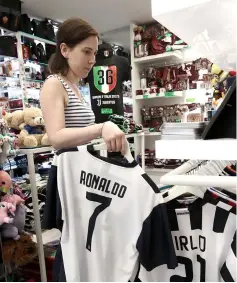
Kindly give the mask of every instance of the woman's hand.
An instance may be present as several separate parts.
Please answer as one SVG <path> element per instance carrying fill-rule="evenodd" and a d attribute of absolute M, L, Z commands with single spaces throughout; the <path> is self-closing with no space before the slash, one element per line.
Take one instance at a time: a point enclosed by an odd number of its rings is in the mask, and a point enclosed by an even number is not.
<path fill-rule="evenodd" d="M 125 136 L 124 132 L 120 130 L 118 126 L 112 122 L 108 121 L 103 124 L 102 123 L 102 128 L 101 133 L 104 140 L 107 146 L 108 153 L 109 152 L 121 152 L 122 155 L 125 155 L 126 151 L 126 145 L 127 145 Z"/>

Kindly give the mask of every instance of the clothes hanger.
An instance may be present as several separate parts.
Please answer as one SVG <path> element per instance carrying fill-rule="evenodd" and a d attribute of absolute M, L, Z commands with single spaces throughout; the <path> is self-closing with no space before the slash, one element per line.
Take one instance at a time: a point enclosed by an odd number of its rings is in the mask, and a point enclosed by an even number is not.
<path fill-rule="evenodd" d="M 224 169 L 227 165 L 231 164 L 235 161 L 215 161 L 213 160 L 206 163 L 202 161 L 192 161 L 190 160 L 176 169 L 174 169 L 178 172 L 182 173 L 183 172 L 183 168 L 188 168 L 188 164 L 190 166 L 190 170 L 186 173 L 189 175 L 200 175 L 200 179 L 203 176 L 219 176 L 219 175 Z M 191 186 L 175 186 L 170 189 L 167 192 L 163 193 L 164 201 L 167 202 L 186 194 L 191 194 L 197 197 L 202 198 L 203 198 L 206 191 L 209 187 Z M 233 189 L 228 188 L 224 188 L 227 190 L 233 193 Z M 202 163 L 204 164 L 200 166 L 201 162 Z M 235 192 L 236 194 L 236 189 Z"/>
<path fill-rule="evenodd" d="M 126 151 L 124 156 L 127 160 L 130 163 L 134 161 L 134 159 L 131 153 L 129 144 L 127 140 L 126 141 Z M 94 150 L 97 151 L 103 150 L 107 150 L 107 146 L 106 143 L 102 142 L 104 143 L 96 144 L 94 144 L 93 147 Z"/>
<path fill-rule="evenodd" d="M 165 202 L 168 202 L 181 196 L 186 194 L 195 196 L 201 198 L 205 197 L 204 196 L 205 191 L 203 191 L 200 187 L 184 186 L 180 186 L 176 185 L 174 186 L 162 194 Z M 201 160 L 190 160 L 188 161 L 179 167 L 175 169 L 177 172 L 177 174 L 181 174 L 184 170 L 189 171 L 186 173 L 190 174 L 197 168 L 200 166 Z M 167 176 L 169 174 L 168 172 Z"/>
<path fill-rule="evenodd" d="M 205 191 L 200 188 L 196 187 L 188 186 L 175 186 L 173 187 L 167 191 L 163 193 L 164 202 L 169 202 L 172 200 L 184 195 L 189 195 L 190 197 L 190 194 L 199 198 L 201 198 L 203 199 L 205 192 Z"/>

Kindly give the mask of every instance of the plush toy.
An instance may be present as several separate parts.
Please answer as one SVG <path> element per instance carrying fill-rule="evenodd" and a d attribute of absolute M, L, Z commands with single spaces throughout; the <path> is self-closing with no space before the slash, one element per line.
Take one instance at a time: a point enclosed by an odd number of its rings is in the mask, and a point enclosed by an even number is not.
<path fill-rule="evenodd" d="M 15 213 L 12 211 L 15 211 L 15 207 L 11 204 L 6 202 L 0 202 L 0 226 L 2 226 L 4 222 L 5 223 L 13 223 L 13 218 L 11 217 L 9 217 L 9 213 L 11 214 Z"/>
<path fill-rule="evenodd" d="M 10 175 L 6 172 L 2 170 L 0 172 L 0 193 L 4 193 L 5 194 L 9 191 L 12 186 L 12 183 Z"/>
<path fill-rule="evenodd" d="M 213 63 L 209 67 L 209 71 L 210 69 L 212 76 L 213 74 L 213 78 L 211 81 L 211 86 L 214 88 L 213 95 L 212 105 L 214 109 L 217 109 L 221 104 L 224 98 L 225 94 L 227 90 L 225 87 L 225 83 L 228 77 L 235 76 L 237 72 L 233 71 L 225 71 L 220 68 L 220 67 Z"/>
<path fill-rule="evenodd" d="M 22 110 L 18 110 L 11 113 L 7 113 L 6 111 L 5 115 L 3 115 L 4 120 L 7 122 L 8 126 L 11 130 L 17 134 L 19 134 L 20 130 L 20 124 L 21 126 L 24 122 L 24 114 Z"/>
<path fill-rule="evenodd" d="M 26 213 L 26 207 L 22 204 L 21 204 L 16 207 L 15 214 L 13 220 L 12 219 L 10 223 L 3 223 L 1 227 L 1 234 L 3 238 L 6 238 L 15 240 L 19 240 L 20 238 L 20 234 L 23 232 L 25 223 Z"/>
<path fill-rule="evenodd" d="M 13 204 L 13 205 L 17 207 L 19 205 L 23 204 L 24 202 L 24 200 L 19 196 L 15 194 L 6 194 L 6 195 L 2 197 L 2 201 Z"/>
<path fill-rule="evenodd" d="M 31 147 L 35 147 L 43 145 L 49 145 L 47 134 L 45 134 L 44 120 L 42 116 L 42 113 L 40 109 L 35 107 L 31 107 L 33 108 L 28 108 L 24 109 L 23 113 L 24 117 L 24 122 L 20 126 L 21 131 L 19 135 L 19 138 L 20 146 Z"/>

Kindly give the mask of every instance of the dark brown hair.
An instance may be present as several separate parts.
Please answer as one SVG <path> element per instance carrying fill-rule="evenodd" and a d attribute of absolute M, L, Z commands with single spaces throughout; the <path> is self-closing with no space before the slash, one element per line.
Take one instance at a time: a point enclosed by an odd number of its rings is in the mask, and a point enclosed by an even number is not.
<path fill-rule="evenodd" d="M 68 47 L 73 48 L 78 44 L 90 36 L 98 36 L 98 32 L 87 22 L 79 18 L 72 18 L 63 22 L 59 27 L 56 37 L 56 53 L 52 55 L 49 61 L 49 70 L 51 74 L 55 74 L 59 73 L 63 75 L 67 74 L 69 67 L 66 57 L 65 59 L 61 53 L 60 46 L 64 42 Z"/>

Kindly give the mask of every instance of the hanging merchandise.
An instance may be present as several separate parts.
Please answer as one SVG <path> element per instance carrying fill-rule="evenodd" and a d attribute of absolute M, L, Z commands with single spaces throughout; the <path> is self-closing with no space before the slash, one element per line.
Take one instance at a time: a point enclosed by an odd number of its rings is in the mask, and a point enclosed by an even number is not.
<path fill-rule="evenodd" d="M 235 256 L 236 252 L 235 248 L 236 246 L 236 208 L 223 198 L 219 197 L 215 198 L 207 191 L 203 199 L 191 198 L 176 200 L 167 203 L 168 214 L 176 253 L 179 265 L 175 270 L 169 270 L 165 267 L 159 267 L 150 272 L 146 272 L 142 266 L 139 277 L 141 281 L 150 282 L 168 282 L 172 281 L 179 282 L 207 282 L 214 281 L 218 282 L 223 281 L 232 282 L 236 281 L 236 277 L 235 272 L 230 272 L 235 269 L 236 260 Z M 206 268 L 211 264 L 211 269 Z"/>
<path fill-rule="evenodd" d="M 221 282 L 236 282 L 236 209 L 236 188 L 231 189 L 232 186 L 226 184 L 226 189 L 224 183 L 224 179 L 232 179 L 236 178 L 236 171 L 231 168 L 236 168 L 236 161 L 210 161 L 190 160 L 181 166 L 162 178 L 167 180 L 172 179 L 175 184 L 174 177 L 182 176 L 184 184 L 185 177 L 211 177 L 214 183 L 215 176 L 217 178 L 215 183 L 220 183 L 226 191 L 223 193 L 222 188 L 211 188 L 203 182 L 201 187 L 200 184 L 189 186 L 174 185 L 162 194 L 165 201 L 174 245 L 178 261 L 178 265 L 174 270 L 170 270 L 163 266 L 148 272 L 141 266 L 140 271 L 138 276 L 141 281 L 148 282 Z M 235 176 L 227 173 L 231 170 L 235 172 Z M 235 196 L 233 201 L 230 197 L 229 193 Z M 217 182 L 218 178 L 223 178 L 222 182 Z"/>
<path fill-rule="evenodd" d="M 91 100 L 92 109 L 95 114 L 95 122 L 98 123 L 108 121 L 108 117 L 113 114 L 124 115 L 122 90 L 123 88 L 123 81 L 126 81 L 130 79 L 130 67 L 128 59 L 124 57 L 113 54 L 113 49 L 111 45 L 105 43 L 100 45 L 96 59 L 96 63 L 91 71 L 88 76 L 87 80 L 89 84 L 90 88 Z"/>
<path fill-rule="evenodd" d="M 52 198 L 52 192 L 56 193 L 54 181 L 47 190 L 47 196 L 51 196 L 51 204 L 50 198 L 46 197 L 46 204 L 48 217 L 57 216 L 63 218 L 63 225 L 61 243 L 65 272 L 67 281 L 119 281 L 128 282 L 133 277 L 138 259 L 148 271 L 160 265 L 166 265 L 170 268 L 176 267 L 176 259 L 173 253 L 167 216 L 163 201 L 156 185 L 144 172 L 132 157 L 128 144 L 125 156 L 122 160 L 102 157 L 97 154 L 96 149 L 105 149 L 104 144 L 99 145 L 88 145 L 58 151 L 54 167 L 55 176 L 51 176 L 51 180 L 56 179 L 61 205 L 61 211 L 54 205 L 56 200 Z M 65 181 L 67 185 L 67 198 L 64 197 Z M 97 272 L 87 272 L 89 266 Z M 54 206 L 55 211 L 51 210 Z M 79 228 L 74 229 L 75 225 Z"/>

